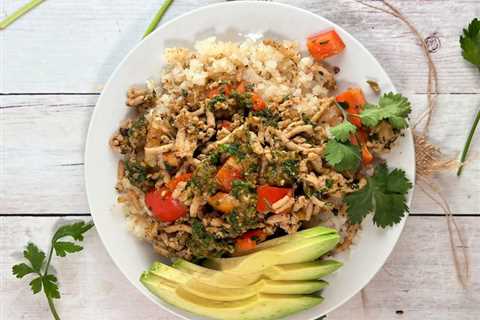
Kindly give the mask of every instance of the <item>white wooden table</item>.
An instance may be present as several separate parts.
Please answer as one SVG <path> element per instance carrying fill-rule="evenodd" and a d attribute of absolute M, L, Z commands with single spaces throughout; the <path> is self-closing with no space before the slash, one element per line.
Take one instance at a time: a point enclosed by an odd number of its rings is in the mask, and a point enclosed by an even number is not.
<path fill-rule="evenodd" d="M 57 224 L 78 218 L 89 219 L 89 212 L 83 184 L 83 151 L 88 122 L 103 84 L 127 51 L 136 44 L 162 0 L 52 0 L 46 2 L 0 34 L 0 319 L 50 319 L 48 307 L 42 295 L 32 296 L 26 282 L 11 277 L 11 266 L 21 259 L 21 250 L 30 239 L 46 247 L 51 233 Z M 463 289 L 456 279 L 449 246 L 446 222 L 441 210 L 417 188 L 406 228 L 395 250 L 384 267 L 364 290 L 339 309 L 328 315 L 328 319 L 388 319 L 480 319 L 480 230 L 480 139 L 478 135 L 471 154 L 477 159 L 468 164 L 461 179 L 450 173 L 442 174 L 437 180 L 447 196 L 458 222 L 466 236 L 472 271 L 469 289 Z M 476 0 L 391 0 L 409 17 L 423 35 L 438 37 L 442 46 L 432 55 L 438 67 L 441 93 L 430 133 L 432 140 L 441 146 L 448 155 L 455 156 L 461 150 L 469 127 L 480 102 L 480 72 L 464 62 L 460 55 L 458 40 L 461 30 L 472 18 L 480 16 L 480 2 Z M 57 303 L 62 319 L 177 319 L 150 302 L 132 287 L 116 268 L 103 247 L 96 232 L 92 230 L 87 237 L 84 252 L 54 261 L 63 297 Z M 283 0 L 320 14 L 344 27 L 362 42 L 380 60 L 399 90 L 413 101 L 416 115 L 424 109 L 426 100 L 426 68 L 421 50 L 403 24 L 391 17 L 360 5 L 353 1 Z M 221 0 L 176 0 L 163 21 L 195 8 Z M 27 0 L 0 0 L 0 17 L 12 12 Z"/>

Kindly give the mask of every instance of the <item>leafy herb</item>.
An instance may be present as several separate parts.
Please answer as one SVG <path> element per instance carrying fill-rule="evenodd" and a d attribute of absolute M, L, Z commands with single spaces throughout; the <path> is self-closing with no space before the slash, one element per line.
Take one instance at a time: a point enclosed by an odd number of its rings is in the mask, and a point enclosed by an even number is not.
<path fill-rule="evenodd" d="M 325 185 L 327 189 L 331 189 L 333 186 L 333 180 L 329 179 L 326 179 L 325 181 Z"/>
<path fill-rule="evenodd" d="M 463 30 L 463 34 L 460 38 L 460 42 L 462 50 L 462 54 L 465 59 L 476 66 L 480 69 L 480 19 L 475 18 L 469 25 L 466 29 Z M 460 161 L 460 165 L 457 172 L 457 176 L 461 175 L 463 169 L 464 163 L 466 159 L 475 133 L 477 128 L 480 121 L 480 109 L 476 116 L 468 136 L 463 150 Z"/>
<path fill-rule="evenodd" d="M 407 118 L 411 111 L 411 105 L 407 98 L 404 97 L 400 94 L 388 93 L 379 98 L 379 105 L 366 104 L 364 111 L 361 112 L 360 117 L 363 124 L 369 127 L 374 127 L 379 124 L 382 120 L 386 120 L 396 129 L 403 129 L 408 127 Z"/>
<path fill-rule="evenodd" d="M 298 175 L 299 171 L 299 161 L 295 159 L 287 159 L 289 160 L 285 160 L 282 165 L 283 171 L 285 174 L 292 178 L 294 178 Z"/>
<path fill-rule="evenodd" d="M 196 219 L 191 222 L 192 228 L 192 235 L 189 241 L 189 247 L 197 258 L 215 257 L 219 257 L 226 253 L 233 253 L 233 246 L 223 241 L 217 241 L 211 234 L 207 232 L 204 226 L 200 220 Z"/>
<path fill-rule="evenodd" d="M 213 108 L 217 103 L 225 102 L 226 100 L 226 96 L 223 94 L 219 94 L 209 100 L 208 105 L 209 108 Z"/>
<path fill-rule="evenodd" d="M 349 140 L 351 134 L 355 133 L 357 129 L 355 125 L 346 120 L 334 127 L 330 128 L 330 132 L 335 138 L 337 140 L 341 142 L 345 142 Z"/>
<path fill-rule="evenodd" d="M 7 28 L 8 26 L 33 9 L 46 0 L 33 0 L 21 7 L 12 14 L 6 17 L 4 20 L 0 21 L 0 30 Z"/>
<path fill-rule="evenodd" d="M 460 42 L 462 50 L 462 54 L 465 59 L 474 65 L 480 68 L 480 20 L 476 17 L 469 25 L 466 29 L 463 30 L 463 34 L 460 38 Z"/>
<path fill-rule="evenodd" d="M 53 274 L 49 274 L 49 269 L 54 249 L 57 256 L 64 257 L 69 253 L 73 253 L 81 251 L 83 247 L 71 241 L 59 241 L 69 237 L 77 241 L 83 241 L 83 235 L 95 225 L 91 222 L 86 223 L 84 221 L 62 226 L 56 231 L 52 239 L 47 261 L 45 262 L 46 257 L 45 253 L 32 243 L 28 244 L 23 254 L 28 263 L 23 262 L 15 265 L 12 268 L 13 275 L 20 279 L 27 275 L 31 274 L 35 277 L 29 284 L 34 295 L 43 289 L 54 319 L 59 320 L 60 318 L 54 306 L 53 299 L 59 299 L 60 295 L 57 278 Z"/>
<path fill-rule="evenodd" d="M 164 2 L 156 14 L 154 18 L 149 25 L 143 36 L 143 38 L 144 38 L 148 35 L 155 30 L 161 20 L 168 9 L 173 2 L 173 0 L 165 0 Z"/>
<path fill-rule="evenodd" d="M 348 215 L 349 219 L 352 223 L 359 224 L 372 210 L 374 214 L 373 220 L 376 225 L 383 228 L 393 225 L 400 222 L 405 213 L 409 211 L 406 201 L 406 195 L 413 186 L 406 176 L 404 171 L 399 169 L 394 169 L 390 173 L 386 165 L 378 165 L 375 169 L 374 175 L 367 178 L 367 185 L 363 188 L 350 194 L 345 197 L 345 201 L 348 206 Z"/>
<path fill-rule="evenodd" d="M 231 94 L 231 96 L 235 101 L 238 107 L 238 108 L 247 109 L 252 109 L 253 107 L 252 95 L 249 93 L 247 93 L 241 94 L 235 91 Z"/>
<path fill-rule="evenodd" d="M 145 191 L 151 189 L 155 184 L 155 180 L 151 179 L 148 173 L 148 169 L 145 164 L 141 163 L 131 160 L 125 160 L 125 173 L 127 178 L 131 184 Z"/>
<path fill-rule="evenodd" d="M 357 169 L 360 163 L 361 158 L 360 153 L 360 149 L 356 146 L 348 142 L 344 143 L 337 142 L 337 141 L 332 139 L 328 142 L 326 146 L 325 157 L 329 165 L 333 166 L 336 170 L 341 171 L 353 171 Z"/>
<path fill-rule="evenodd" d="M 234 197 L 239 198 L 243 194 L 247 194 L 255 192 L 255 186 L 252 184 L 248 182 L 240 180 L 237 179 L 232 182 L 232 188 L 231 193 Z"/>
<path fill-rule="evenodd" d="M 265 125 L 273 127 L 278 127 L 278 123 L 280 120 L 280 116 L 276 113 L 273 112 L 269 109 L 266 108 L 262 110 L 254 113 L 255 116 L 261 117 Z"/>
<path fill-rule="evenodd" d="M 220 144 L 218 148 L 218 150 L 222 153 L 226 153 L 232 156 L 239 157 L 237 158 L 241 158 L 243 157 L 243 153 L 240 150 L 240 144 L 236 143 L 231 143 L 233 144 Z"/>

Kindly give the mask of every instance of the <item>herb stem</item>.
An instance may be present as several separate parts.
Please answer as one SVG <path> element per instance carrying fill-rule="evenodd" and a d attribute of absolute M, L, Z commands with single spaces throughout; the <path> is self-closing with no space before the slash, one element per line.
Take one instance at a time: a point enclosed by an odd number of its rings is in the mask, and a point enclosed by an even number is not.
<path fill-rule="evenodd" d="M 460 165 L 457 172 L 457 176 L 460 176 L 463 170 L 464 164 L 470 148 L 475 132 L 480 121 L 480 109 L 479 109 L 473 124 L 471 128 L 465 145 L 462 153 L 460 161 Z"/>
<path fill-rule="evenodd" d="M 47 299 L 49 307 L 53 316 L 55 320 L 61 320 L 56 310 L 55 306 L 53 302 L 53 299 L 48 296 L 46 292 L 45 291 L 45 295 Z"/>
<path fill-rule="evenodd" d="M 4 20 L 0 21 L 0 30 L 6 28 L 22 16 L 46 0 L 33 0 L 23 6 L 10 15 L 5 18 Z"/>
<path fill-rule="evenodd" d="M 163 17 L 166 12 L 174 0 L 165 0 L 148 27 L 144 34 L 142 38 L 144 38 L 154 31 Z"/>

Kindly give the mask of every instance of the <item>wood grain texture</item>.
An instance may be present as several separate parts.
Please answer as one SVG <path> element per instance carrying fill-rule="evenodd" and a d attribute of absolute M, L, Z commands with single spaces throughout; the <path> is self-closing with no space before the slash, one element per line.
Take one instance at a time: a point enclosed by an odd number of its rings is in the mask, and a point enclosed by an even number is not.
<path fill-rule="evenodd" d="M 3 70 L 0 91 L 4 93 L 45 92 L 99 92 L 101 88 L 115 67 L 132 47 L 137 44 L 151 18 L 162 1 L 140 0 L 135 1 L 125 0 L 108 1 L 88 0 L 64 0 L 59 2 L 48 1 L 3 32 L 0 38 L 0 66 Z M 315 12 L 337 23 L 355 36 L 379 59 L 401 92 L 418 93 L 426 92 L 426 68 L 423 55 L 418 45 L 402 23 L 388 15 L 365 7 L 352 0 L 329 1 L 303 0 L 283 0 L 278 2 L 288 3 Z M 435 35 L 441 41 L 440 49 L 432 55 L 438 67 L 441 93 L 480 93 L 480 78 L 476 69 L 470 66 L 461 58 L 458 40 L 462 28 L 475 16 L 480 16 L 480 7 L 477 0 L 435 1 L 402 0 L 394 2 L 411 20 L 425 37 Z M 182 13 L 211 3 L 224 2 L 220 0 L 177 0 L 165 16 L 164 22 Z M 5 13 L 10 13 L 20 5 L 20 0 L 2 0 Z"/>
<path fill-rule="evenodd" d="M 0 214 L 77 213 L 89 213 L 85 195 L 83 179 L 83 150 L 88 124 L 97 96 L 78 96 L 38 95 L 36 96 L 4 96 L 1 110 L 3 117 L 1 125 L 3 134 L 3 142 L 0 151 L 4 178 L 0 188 L 2 193 L 8 195 L 0 206 Z M 456 157 L 461 150 L 479 99 L 474 95 L 442 95 L 439 99 L 439 109 L 434 118 L 430 132 L 433 141 L 439 145 L 449 157 Z M 464 175 L 459 179 L 451 172 L 440 175 L 436 181 L 442 186 L 455 214 L 480 214 L 480 205 L 478 198 L 480 191 L 480 164 L 477 160 L 480 154 L 480 144 L 473 143 L 471 162 L 466 165 Z M 435 205 L 417 188 L 411 213 L 442 213 Z M 412 95 L 411 99 L 417 115 L 425 103 L 425 95 Z"/>
<path fill-rule="evenodd" d="M 364 290 L 364 303 L 358 294 L 341 308 L 328 315 L 328 320 L 387 320 L 391 319 L 412 320 L 424 319 L 447 320 L 475 320 L 480 318 L 480 295 L 480 277 L 478 271 L 474 269 L 470 279 L 471 286 L 466 290 L 462 289 L 456 280 L 451 260 L 446 225 L 443 217 L 411 217 L 392 255 L 384 267 Z M 63 320 L 76 319 L 88 320 L 111 319 L 119 319 L 172 320 L 177 318 L 164 311 L 142 296 L 120 273 L 110 260 L 95 231 L 91 231 L 86 238 L 84 252 L 63 258 L 54 258 L 53 263 L 58 275 L 62 297 L 56 304 Z M 47 249 L 48 238 L 56 225 L 67 220 L 52 218 L 34 218 L 2 217 L 0 221 L 0 275 L 1 279 L 0 302 L 0 319 L 22 319 L 26 320 L 49 319 L 49 311 L 42 295 L 32 296 L 26 280 L 18 280 L 11 276 L 11 266 L 22 260 L 20 248 L 30 240 Z M 466 234 L 472 265 L 477 266 L 480 262 L 480 231 L 473 223 L 477 218 L 456 218 Z M 396 314 L 397 309 L 405 313 L 401 316 Z"/>

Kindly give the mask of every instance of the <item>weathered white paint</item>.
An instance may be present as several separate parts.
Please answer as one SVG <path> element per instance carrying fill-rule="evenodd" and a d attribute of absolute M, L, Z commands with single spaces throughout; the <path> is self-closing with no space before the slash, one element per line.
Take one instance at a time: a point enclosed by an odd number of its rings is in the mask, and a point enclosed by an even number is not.
<path fill-rule="evenodd" d="M 89 119 L 95 103 L 97 96 L 48 96 L 3 96 L 2 120 L 3 140 L 0 159 L 3 163 L 3 181 L 0 187 L 3 193 L 8 195 L 0 207 L 0 214 L 39 213 L 85 213 L 89 211 L 84 193 L 83 178 L 83 148 Z M 433 120 L 430 134 L 432 138 L 449 156 L 454 157 L 461 151 L 471 122 L 480 100 L 477 95 L 440 95 L 439 100 L 439 108 Z M 480 162 L 473 160 L 465 168 L 464 174 L 459 180 L 452 171 L 440 175 L 438 179 L 455 213 L 467 214 L 480 213 L 480 204 L 477 199 L 480 192 Z M 412 208 L 412 213 L 442 213 L 418 188 Z M 411 95 L 411 99 L 417 114 L 423 108 L 425 95 Z M 480 144 L 475 143 L 472 150 L 473 159 L 478 158 L 480 151 Z M 105 147 L 109 148 L 106 140 Z"/>
<path fill-rule="evenodd" d="M 0 38 L 0 52 L 4 77 L 0 82 L 0 92 L 98 92 L 115 67 L 125 55 L 139 40 L 154 13 L 162 1 L 140 0 L 133 1 L 129 0 L 103 1 L 97 0 L 65 0 L 46 2 L 4 31 Z M 334 21 L 357 37 L 379 60 L 402 92 L 426 92 L 426 69 L 422 52 L 404 25 L 387 15 L 365 7 L 352 0 L 327 1 L 305 0 L 282 0 L 278 2 L 288 3 L 310 10 Z M 477 70 L 464 62 L 459 53 L 458 37 L 463 27 L 475 16 L 480 16 L 480 7 L 477 1 L 466 0 L 448 1 L 403 1 L 393 1 L 417 26 L 425 37 L 436 33 L 441 40 L 441 49 L 433 55 L 438 67 L 442 92 L 469 93 L 480 93 L 480 78 Z M 222 0 L 177 0 L 168 12 L 164 21 L 195 8 Z M 22 1 L 2 0 L 5 13 L 10 13 L 20 5 Z"/>
<path fill-rule="evenodd" d="M 476 268 L 472 269 L 471 286 L 464 291 L 457 282 L 451 260 L 446 224 L 443 217 L 411 217 L 395 250 L 384 267 L 364 290 L 365 301 L 363 306 L 360 294 L 356 296 L 344 306 L 328 316 L 327 320 L 387 320 L 391 319 L 414 320 L 422 319 L 449 320 L 475 320 L 480 318 L 479 300 L 480 278 Z M 53 263 L 59 279 L 62 299 L 56 302 L 63 320 L 136 319 L 148 320 L 159 319 L 178 319 L 157 307 L 131 286 L 110 260 L 95 231 L 91 231 L 86 238 L 84 252 L 63 258 L 54 257 Z M 67 222 L 63 219 L 51 218 L 35 218 L 1 217 L 0 222 L 0 274 L 1 278 L 0 303 L 0 319 L 23 319 L 28 320 L 49 319 L 49 311 L 43 295 L 32 296 L 26 280 L 18 280 L 11 276 L 11 266 L 22 260 L 21 255 L 22 246 L 29 241 L 33 241 L 45 249 L 55 225 Z M 477 244 L 480 240 L 480 229 L 473 223 L 479 218 L 465 217 L 456 219 L 465 232 L 467 238 L 472 266 L 478 266 L 480 262 L 480 248 Z M 396 315 L 396 310 L 404 310 L 403 316 Z"/>

